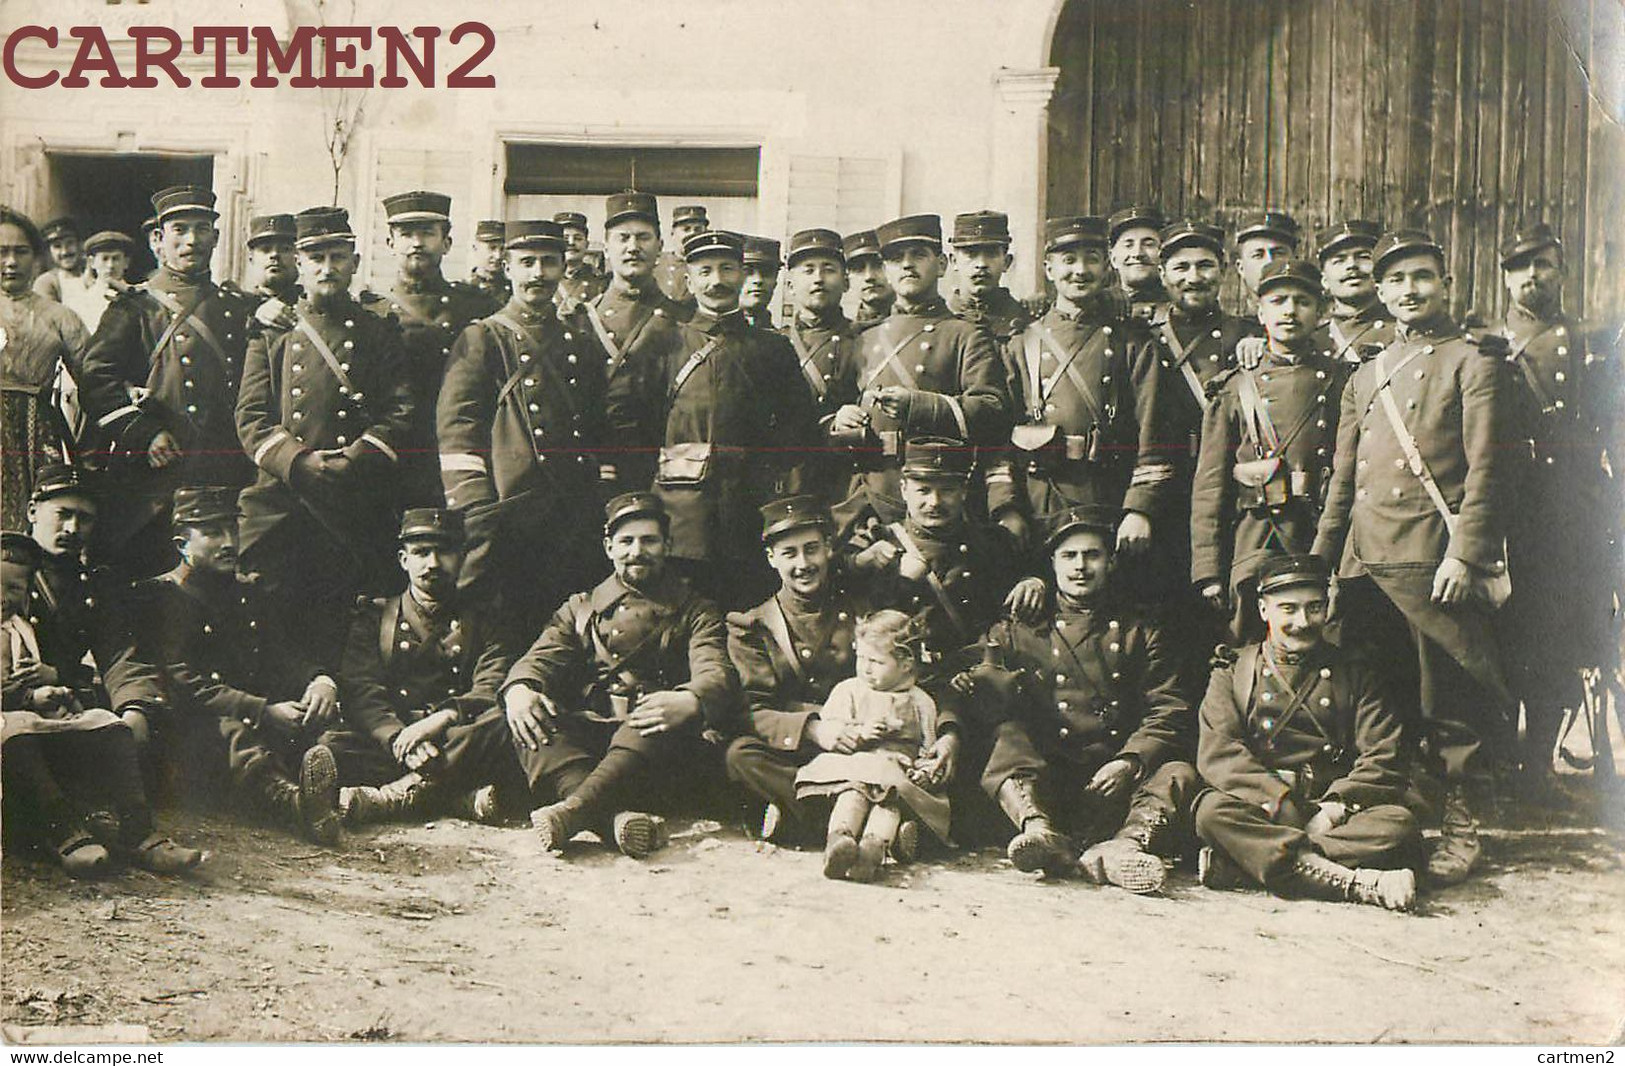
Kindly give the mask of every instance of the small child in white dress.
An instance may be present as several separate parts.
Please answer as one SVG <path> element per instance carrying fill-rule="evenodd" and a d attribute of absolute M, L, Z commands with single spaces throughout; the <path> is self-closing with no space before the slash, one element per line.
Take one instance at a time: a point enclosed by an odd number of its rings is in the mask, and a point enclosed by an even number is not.
<path fill-rule="evenodd" d="M 942 840 L 949 838 L 949 801 L 922 788 L 924 776 L 916 770 L 916 761 L 937 740 L 937 711 L 933 699 L 916 685 L 924 643 L 922 629 L 905 612 L 883 609 L 861 620 L 856 627 L 856 677 L 837 683 L 818 716 L 825 721 L 854 723 L 861 728 L 854 752 L 822 752 L 796 774 L 798 797 L 833 796 L 835 800 L 828 827 L 823 873 L 832 879 L 873 880 L 895 840 L 905 813 L 912 813 Z"/>

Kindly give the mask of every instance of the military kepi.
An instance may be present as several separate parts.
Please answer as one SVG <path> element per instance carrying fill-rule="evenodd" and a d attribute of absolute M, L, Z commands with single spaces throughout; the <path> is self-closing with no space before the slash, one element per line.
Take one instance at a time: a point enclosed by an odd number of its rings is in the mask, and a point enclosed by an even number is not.
<path fill-rule="evenodd" d="M 844 246 L 842 238 L 836 231 L 820 228 L 800 230 L 790 238 L 787 260 L 789 266 L 793 267 L 799 260 L 808 256 L 819 255 L 844 263 Z"/>
<path fill-rule="evenodd" d="M 1300 259 L 1278 259 L 1266 264 L 1261 274 L 1257 290 L 1259 296 L 1282 286 L 1296 286 L 1312 294 L 1318 299 L 1325 299 L 1321 271 L 1313 265 Z"/>
<path fill-rule="evenodd" d="M 1350 219 L 1334 225 L 1322 228 L 1316 234 L 1317 256 L 1320 262 L 1324 263 L 1325 259 L 1338 250 L 1353 247 L 1373 248 L 1381 236 L 1381 225 L 1373 220 Z"/>
<path fill-rule="evenodd" d="M 1056 252 L 1066 248 L 1082 245 L 1105 249 L 1107 242 L 1107 226 L 1104 220 L 1095 216 L 1066 216 L 1048 219 L 1045 226 L 1045 253 Z"/>
<path fill-rule="evenodd" d="M 351 230 L 347 210 L 335 207 L 316 207 L 304 210 L 295 216 L 296 230 L 295 245 L 301 252 L 340 243 L 353 244 L 356 236 Z"/>
<path fill-rule="evenodd" d="M 71 217 L 63 216 L 51 220 L 44 225 L 41 231 L 42 239 L 48 243 L 66 236 L 77 237 L 79 233 L 78 225 Z"/>
<path fill-rule="evenodd" d="M 619 222 L 631 219 L 639 219 L 659 226 L 658 204 L 655 195 L 628 190 L 607 197 L 605 207 L 605 224 L 606 230 Z"/>
<path fill-rule="evenodd" d="M 510 249 L 532 248 L 544 250 L 563 251 L 565 244 L 561 225 L 553 220 L 536 219 L 532 220 L 518 220 L 507 224 L 505 228 L 505 248 Z"/>
<path fill-rule="evenodd" d="M 903 476 L 918 479 L 944 479 L 959 480 L 968 478 L 974 464 L 975 450 L 973 445 L 947 438 L 921 437 L 906 441 L 901 472 Z"/>
<path fill-rule="evenodd" d="M 691 261 L 697 257 L 712 255 L 723 255 L 743 263 L 745 240 L 741 235 L 726 231 L 703 230 L 687 238 L 683 244 L 682 253 L 685 260 Z"/>
<path fill-rule="evenodd" d="M 651 492 L 633 492 L 619 495 L 610 500 L 605 507 L 605 536 L 610 536 L 620 524 L 636 518 L 652 518 L 659 522 L 663 530 L 670 530 L 670 516 L 660 498 Z"/>
<path fill-rule="evenodd" d="M 697 224 L 705 228 L 710 228 L 706 208 L 701 205 L 679 205 L 673 211 L 672 219 L 673 225 L 686 224 Z"/>
<path fill-rule="evenodd" d="M 253 217 L 250 221 L 249 234 L 246 243 L 251 249 L 262 243 L 273 241 L 295 242 L 297 236 L 295 216 L 289 214 L 272 214 Z"/>
<path fill-rule="evenodd" d="M 1011 243 L 1008 215 L 1001 212 L 985 210 L 960 214 L 955 217 L 951 242 L 955 247 L 966 248 L 993 245 L 1008 248 Z"/>
<path fill-rule="evenodd" d="M 1161 234 L 1161 249 L 1164 260 L 1176 250 L 1189 246 L 1203 247 L 1214 252 L 1222 259 L 1225 253 L 1223 232 L 1218 227 L 1189 220 L 1179 220 L 1164 228 Z"/>
<path fill-rule="evenodd" d="M 30 498 L 32 502 L 40 502 L 63 495 L 88 495 L 88 490 L 83 483 L 74 467 L 60 463 L 48 463 L 39 469 Z"/>
<path fill-rule="evenodd" d="M 449 545 L 459 545 L 463 542 L 464 526 L 460 512 L 446 508 L 426 507 L 407 509 L 403 515 L 398 539 L 403 543 L 426 540 Z"/>
<path fill-rule="evenodd" d="M 476 223 L 475 239 L 480 241 L 497 244 L 502 244 L 505 239 L 505 222 L 501 220 L 482 220 Z"/>
<path fill-rule="evenodd" d="M 932 214 L 917 214 L 896 219 L 883 224 L 877 230 L 878 244 L 883 255 L 901 245 L 910 242 L 924 242 L 940 249 L 942 245 L 942 228 L 939 216 Z"/>
<path fill-rule="evenodd" d="M 414 222 L 433 221 L 450 222 L 451 196 L 440 193 L 418 190 L 388 196 L 382 200 L 388 224 L 396 225 Z"/>
<path fill-rule="evenodd" d="M 842 250 L 848 265 L 863 257 L 880 255 L 880 246 L 877 233 L 873 230 L 861 230 L 844 236 L 842 243 Z"/>
<path fill-rule="evenodd" d="M 564 229 L 574 228 L 586 232 L 588 228 L 588 222 L 587 217 L 584 213 L 575 211 L 562 211 L 555 213 L 552 220 Z"/>
<path fill-rule="evenodd" d="M 1238 245 L 1246 240 L 1258 237 L 1273 237 L 1296 247 L 1300 238 L 1300 226 L 1294 218 L 1286 213 L 1269 210 L 1260 210 L 1243 215 L 1239 221 L 1235 238 Z"/>
<path fill-rule="evenodd" d="M 217 219 L 218 213 L 215 209 L 216 198 L 213 191 L 201 186 L 183 185 L 166 188 L 154 194 L 151 198 L 155 218 L 160 225 L 170 217 L 185 214 L 201 214 Z"/>
<path fill-rule="evenodd" d="M 175 490 L 172 522 L 177 527 L 233 520 L 240 514 L 237 489 L 229 486 L 186 486 Z"/>
<path fill-rule="evenodd" d="M 1121 514 L 1118 508 L 1101 504 L 1077 505 L 1062 512 L 1051 521 L 1045 547 L 1052 548 L 1069 534 L 1086 530 L 1100 532 L 1109 538 L 1114 536 Z"/>
<path fill-rule="evenodd" d="M 108 230 L 97 232 L 85 240 L 83 246 L 83 253 L 88 256 L 108 248 L 120 248 L 128 252 L 134 251 L 135 243 L 129 236 L 121 232 Z"/>
<path fill-rule="evenodd" d="M 1113 213 L 1108 220 L 1108 240 L 1114 243 L 1123 232 L 1134 228 L 1148 228 L 1158 233 L 1166 225 L 1166 220 L 1161 210 L 1153 205 L 1140 204 L 1127 207 Z"/>
<path fill-rule="evenodd" d="M 1414 254 L 1430 254 L 1443 264 L 1444 256 L 1442 248 L 1427 231 L 1408 229 L 1390 232 L 1380 239 L 1373 250 L 1373 270 L 1380 276 L 1386 264 L 1400 256 Z"/>
<path fill-rule="evenodd" d="M 753 263 L 769 265 L 776 267 L 781 264 L 781 246 L 779 241 L 769 238 L 750 235 L 745 235 L 743 242 L 743 261 L 748 264 Z"/>
<path fill-rule="evenodd" d="M 792 495 L 773 500 L 759 509 L 763 519 L 762 542 L 766 544 L 787 533 L 800 529 L 817 528 L 832 532 L 834 524 L 831 514 L 827 507 L 815 497 L 808 495 Z"/>
<path fill-rule="evenodd" d="M 1331 577 L 1329 568 L 1325 561 L 1316 556 L 1308 554 L 1271 555 L 1261 566 L 1257 578 L 1257 588 L 1260 595 L 1281 591 L 1289 588 L 1309 586 L 1324 588 L 1328 586 Z"/>
<path fill-rule="evenodd" d="M 1535 223 L 1514 234 L 1500 246 L 1500 258 L 1503 269 L 1509 268 L 1519 261 L 1547 248 L 1562 249 L 1560 240 L 1547 223 Z"/>

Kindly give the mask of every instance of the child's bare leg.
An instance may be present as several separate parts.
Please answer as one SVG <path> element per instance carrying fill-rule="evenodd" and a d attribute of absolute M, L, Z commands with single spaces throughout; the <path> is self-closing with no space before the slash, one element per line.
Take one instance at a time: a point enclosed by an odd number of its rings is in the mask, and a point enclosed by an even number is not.
<path fill-rule="evenodd" d="M 894 802 L 887 802 L 872 807 L 868 814 L 861 841 L 858 846 L 858 859 L 851 871 L 852 880 L 869 881 L 875 878 L 890 846 L 896 837 L 901 820 L 901 812 Z"/>
<path fill-rule="evenodd" d="M 859 858 L 858 835 L 864 829 L 866 817 L 870 814 L 871 803 L 861 791 L 853 789 L 841 793 L 837 796 L 829 819 L 825 851 L 824 873 L 827 878 L 843 879 Z"/>

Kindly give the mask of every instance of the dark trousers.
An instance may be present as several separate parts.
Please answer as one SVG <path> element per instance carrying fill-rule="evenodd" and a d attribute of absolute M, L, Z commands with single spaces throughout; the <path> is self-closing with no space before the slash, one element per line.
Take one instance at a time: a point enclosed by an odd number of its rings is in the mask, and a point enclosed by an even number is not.
<path fill-rule="evenodd" d="M 5 742 L 0 764 L 8 828 L 21 827 L 29 834 L 52 844 L 59 843 L 80 825 L 79 811 L 68 792 L 110 804 L 119 819 L 121 840 L 133 846 L 153 832 L 153 817 L 145 795 L 133 733 L 121 724 L 96 730 L 45 735 L 18 735 Z"/>
<path fill-rule="evenodd" d="M 1344 824 L 1314 836 L 1305 833 L 1300 821 L 1274 822 L 1257 806 L 1213 789 L 1199 795 L 1194 810 L 1195 831 L 1202 841 L 1225 852 L 1249 877 L 1275 891 L 1287 880 L 1295 858 L 1305 849 L 1312 849 L 1345 866 L 1391 869 L 1412 865 L 1420 858 L 1421 836 L 1415 815 L 1408 808 L 1395 804 L 1376 805 L 1353 813 Z"/>
<path fill-rule="evenodd" d="M 498 781 L 513 786 L 523 780 L 511 747 L 492 743 L 502 737 L 485 738 L 476 722 L 453 725 L 435 742 L 442 755 L 416 771 L 426 781 L 451 791 L 470 791 Z M 403 777 L 409 772 L 395 757 L 391 750 L 366 733 L 350 729 L 336 729 L 323 734 L 319 741 L 334 751 L 341 785 L 382 785 Z"/>
<path fill-rule="evenodd" d="M 760 804 L 773 803 L 789 821 L 789 835 L 796 840 L 813 840 L 827 821 L 827 812 L 817 809 L 828 805 L 827 799 L 797 799 L 795 780 L 797 771 L 823 750 L 808 741 L 792 752 L 776 749 L 756 736 L 744 736 L 733 739 L 726 750 L 725 763 L 728 779 L 740 785 L 753 800 Z"/>

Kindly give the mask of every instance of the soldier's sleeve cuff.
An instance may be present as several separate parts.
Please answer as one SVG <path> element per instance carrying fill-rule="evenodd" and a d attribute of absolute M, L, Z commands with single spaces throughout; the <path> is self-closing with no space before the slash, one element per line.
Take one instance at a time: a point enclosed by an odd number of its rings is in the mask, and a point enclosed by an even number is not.
<path fill-rule="evenodd" d="M 399 461 L 396 450 L 380 437 L 369 431 L 361 436 L 360 441 L 370 445 L 375 448 L 393 462 Z"/>

